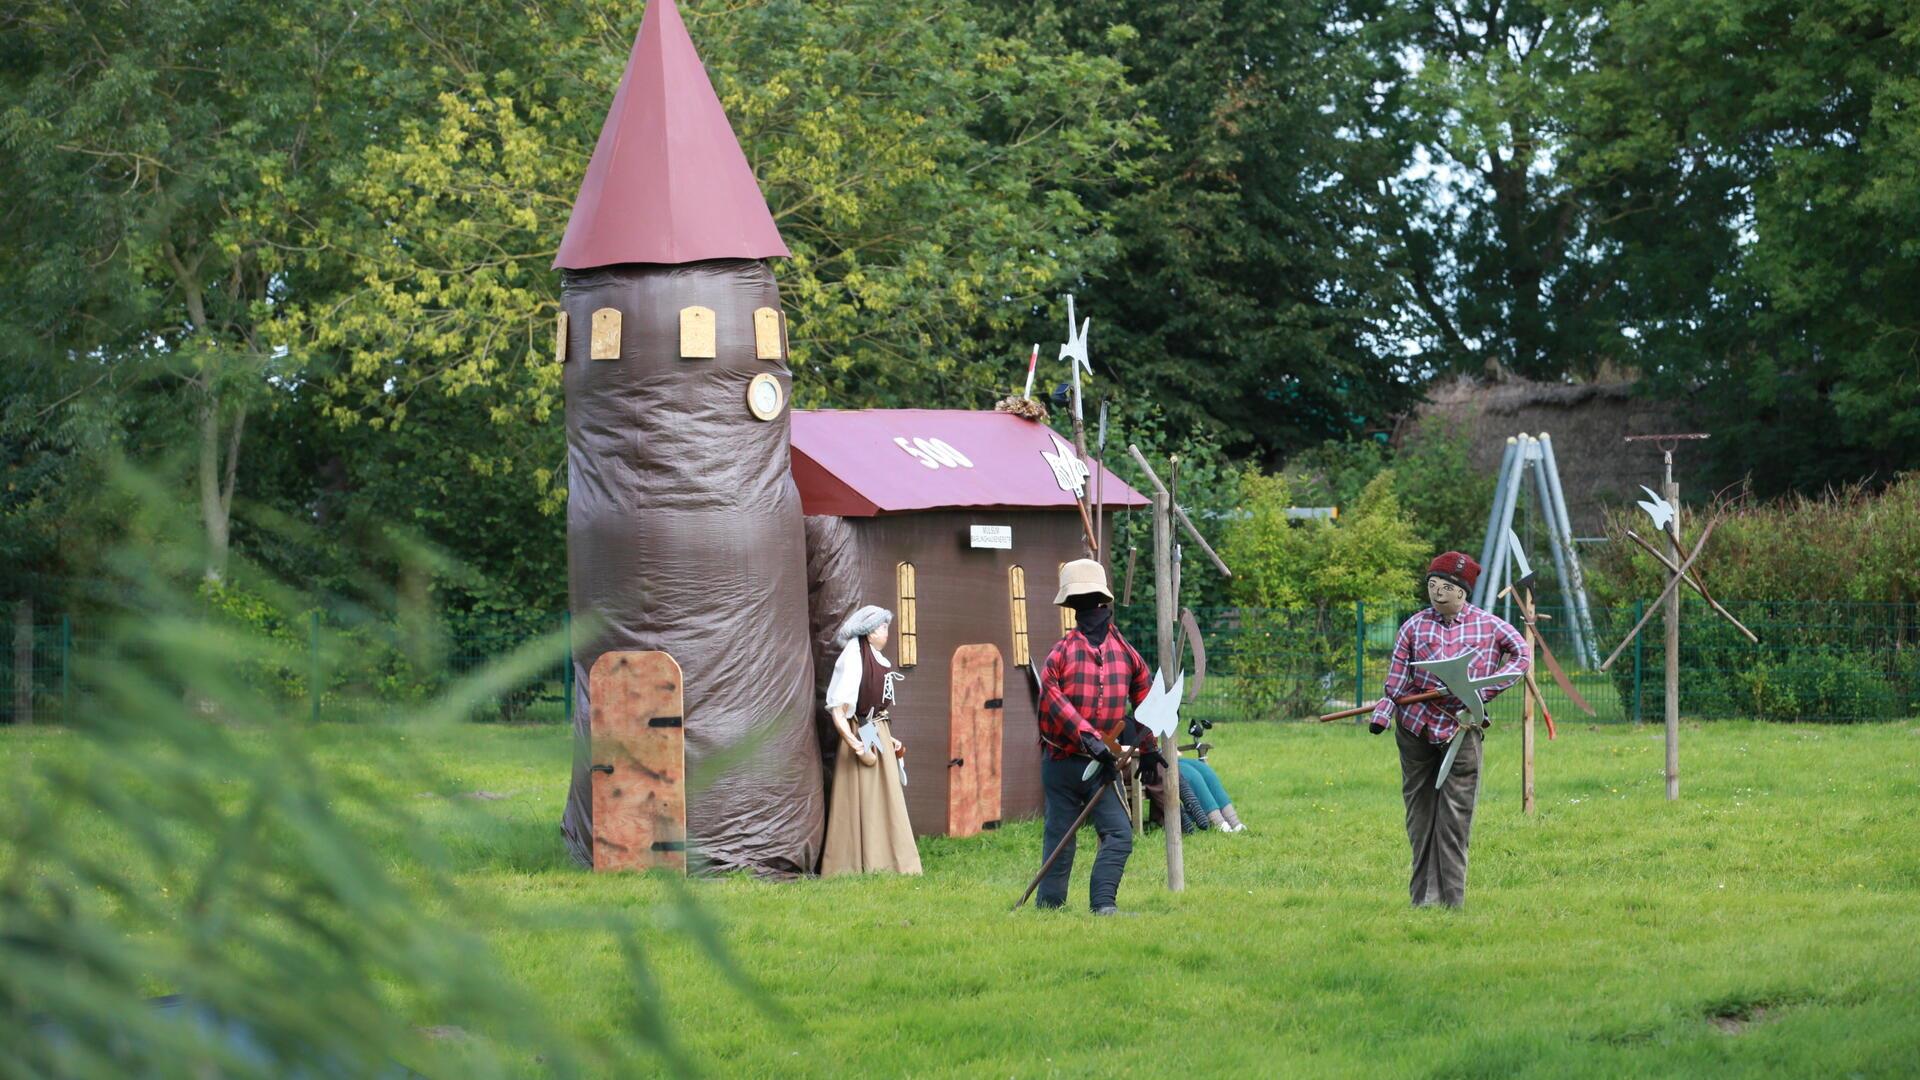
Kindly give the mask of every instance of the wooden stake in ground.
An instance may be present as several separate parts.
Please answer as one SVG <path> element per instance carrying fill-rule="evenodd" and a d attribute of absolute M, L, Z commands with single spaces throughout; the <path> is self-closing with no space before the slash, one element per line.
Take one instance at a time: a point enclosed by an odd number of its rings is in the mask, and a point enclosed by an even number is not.
<path fill-rule="evenodd" d="M 1534 766 L 1535 732 L 1534 726 L 1537 689 L 1529 678 L 1523 687 L 1522 768 L 1523 813 L 1532 814 L 1535 810 L 1535 771 Z M 1531 588 L 1522 590 L 1520 602 L 1526 625 L 1525 638 L 1530 659 L 1538 654 L 1538 636 L 1534 625 Z"/>
<path fill-rule="evenodd" d="M 1679 793 L 1679 686 L 1680 599 L 1678 586 L 1685 573 L 1677 565 L 1668 575 L 1668 596 L 1665 611 L 1664 643 L 1665 659 L 1664 669 L 1665 761 L 1666 799 L 1676 801 Z M 1672 453 L 1670 449 L 1665 454 L 1665 481 L 1663 485 L 1663 497 L 1672 508 L 1668 537 L 1672 562 L 1678 563 L 1681 557 L 1679 487 L 1672 474 Z"/>
<path fill-rule="evenodd" d="M 1706 596 L 1705 591 L 1688 573 L 1718 521 L 1718 516 L 1709 518 L 1691 554 L 1681 561 L 1681 513 L 1678 484 L 1673 475 L 1673 452 L 1681 441 L 1705 440 L 1708 434 L 1629 436 L 1627 442 L 1653 441 L 1661 446 L 1664 468 L 1662 490 L 1656 501 L 1641 503 L 1668 538 L 1670 556 L 1661 559 L 1657 551 L 1652 552 L 1667 572 L 1667 583 L 1656 603 L 1664 606 L 1665 626 L 1665 703 L 1666 755 L 1665 764 L 1666 796 L 1669 801 L 1677 800 L 1679 792 L 1679 642 L 1680 603 L 1679 587 L 1684 581 Z M 1647 622 L 1648 611 L 1602 667 L 1604 671 Z M 1758 639 L 1717 603 L 1711 603 L 1714 610 L 1752 640 Z"/>
<path fill-rule="evenodd" d="M 1172 500 L 1165 489 L 1155 492 L 1153 528 L 1155 562 L 1157 657 L 1159 672 L 1165 688 L 1171 690 L 1176 674 L 1170 671 L 1174 657 L 1174 625 L 1178 600 L 1172 593 Z M 1169 891 L 1178 892 L 1184 890 L 1184 859 L 1179 820 L 1180 798 L 1177 737 L 1161 739 L 1165 773 L 1163 777 L 1163 831 L 1166 835 L 1166 858 Z"/>
<path fill-rule="evenodd" d="M 1174 502 L 1167 485 L 1162 482 L 1137 445 L 1129 444 L 1128 451 L 1155 490 L 1153 526 L 1157 628 L 1157 657 L 1163 688 L 1171 693 L 1180 679 L 1177 667 L 1174 623 L 1179 604 L 1173 571 L 1172 530 L 1176 518 L 1193 539 L 1212 557 L 1224 576 L 1232 574 Z M 1184 890 L 1184 861 L 1178 817 L 1179 801 L 1178 741 L 1177 733 L 1160 739 L 1165 769 L 1163 784 L 1163 821 L 1166 840 L 1169 890 Z"/>

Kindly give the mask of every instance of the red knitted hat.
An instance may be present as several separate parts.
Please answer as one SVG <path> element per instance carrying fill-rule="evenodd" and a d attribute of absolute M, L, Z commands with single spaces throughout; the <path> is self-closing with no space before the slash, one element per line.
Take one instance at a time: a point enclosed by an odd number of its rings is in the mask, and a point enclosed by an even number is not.
<path fill-rule="evenodd" d="M 1428 567 L 1428 576 L 1439 576 L 1470 591 L 1477 580 L 1482 568 L 1473 558 L 1461 552 L 1450 551 L 1437 556 Z"/>

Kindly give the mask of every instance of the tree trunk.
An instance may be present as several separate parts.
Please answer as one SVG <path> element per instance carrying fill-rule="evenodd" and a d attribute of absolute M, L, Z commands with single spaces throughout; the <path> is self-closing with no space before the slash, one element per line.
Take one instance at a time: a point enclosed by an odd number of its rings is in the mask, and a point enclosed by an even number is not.
<path fill-rule="evenodd" d="M 231 501 L 237 475 L 237 459 L 246 416 L 245 405 L 236 408 L 230 431 L 222 433 L 222 401 L 217 386 L 217 374 L 209 370 L 196 380 L 200 396 L 198 408 L 198 481 L 202 521 L 207 541 L 204 572 L 207 580 L 222 580 L 229 550 Z M 203 292 L 197 275 L 205 254 L 204 248 L 188 262 L 182 259 L 170 241 L 162 246 L 181 289 L 192 330 L 197 334 L 207 332 L 207 314 Z M 222 442 L 227 452 L 222 462 Z"/>
<path fill-rule="evenodd" d="M 198 473 L 201 513 L 207 540 L 205 578 L 215 581 L 223 579 L 229 548 L 231 503 L 237 476 L 237 461 L 246 415 L 245 407 L 238 409 L 230 428 L 223 436 L 227 446 L 223 462 L 221 451 L 222 437 L 219 398 L 210 389 L 202 400 L 199 413 L 199 456 Z"/>
<path fill-rule="evenodd" d="M 31 725 L 33 721 L 33 675 L 34 655 L 32 599 L 24 597 L 16 601 L 14 608 L 14 634 L 13 683 L 14 697 L 12 719 L 16 725 Z"/>

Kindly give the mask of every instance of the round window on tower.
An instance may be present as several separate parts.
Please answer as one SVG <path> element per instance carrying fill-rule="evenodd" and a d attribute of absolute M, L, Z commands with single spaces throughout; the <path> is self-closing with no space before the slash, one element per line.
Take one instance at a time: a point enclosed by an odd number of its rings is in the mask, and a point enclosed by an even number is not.
<path fill-rule="evenodd" d="M 755 417 L 763 421 L 769 421 L 780 415 L 785 403 L 785 392 L 777 377 L 767 372 L 755 376 L 749 383 L 747 390 L 747 400 L 750 410 Z"/>

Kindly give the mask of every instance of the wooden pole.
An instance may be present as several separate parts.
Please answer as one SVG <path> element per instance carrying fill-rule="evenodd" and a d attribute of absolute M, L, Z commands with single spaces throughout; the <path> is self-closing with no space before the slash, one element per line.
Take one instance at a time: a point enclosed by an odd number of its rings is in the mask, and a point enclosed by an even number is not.
<path fill-rule="evenodd" d="M 1673 476 L 1671 450 L 1665 453 L 1665 475 L 1662 496 L 1673 509 L 1668 540 L 1675 569 L 1669 572 L 1669 587 L 1665 612 L 1665 706 L 1666 796 L 1669 801 L 1677 800 L 1679 792 L 1679 680 L 1680 594 L 1677 581 L 1686 568 L 1681 565 L 1681 512 L 1679 487 Z"/>
<path fill-rule="evenodd" d="M 1522 767 L 1523 813 L 1530 814 L 1535 813 L 1535 772 L 1534 761 L 1535 739 L 1535 690 L 1530 680 L 1522 687 L 1523 709 L 1522 740 Z M 1522 592 L 1521 605 L 1526 622 L 1525 638 L 1531 657 L 1538 654 L 1538 636 L 1534 626 L 1532 593 L 1529 589 Z"/>
<path fill-rule="evenodd" d="M 30 597 L 24 596 L 16 600 L 14 607 L 13 674 L 13 702 L 12 721 L 15 725 L 28 726 L 34 723 L 33 706 L 34 645 L 33 628 L 33 605 Z"/>
<path fill-rule="evenodd" d="M 1106 471 L 1104 464 L 1104 454 L 1107 425 L 1107 401 L 1102 399 L 1094 465 L 1096 470 L 1094 518 L 1095 534 L 1101 553 L 1100 559 L 1106 566 L 1110 581 L 1114 570 L 1108 547 L 1105 542 L 1107 538 L 1104 529 L 1104 478 Z"/>
<path fill-rule="evenodd" d="M 1157 657 L 1164 689 L 1171 690 L 1173 677 L 1174 629 L 1178 599 L 1173 593 L 1171 496 L 1163 489 L 1155 492 L 1153 528 L 1156 596 Z M 1164 764 L 1163 831 L 1166 837 L 1166 859 L 1169 891 L 1178 892 L 1184 890 L 1184 871 L 1182 837 L 1179 815 L 1181 805 L 1177 736 L 1160 739 Z"/>
<path fill-rule="evenodd" d="M 1023 894 L 1013 907 L 1016 911 L 1027 902 L 1049 870 L 1068 844 L 1074 840 L 1078 830 L 1085 821 L 1099 801 L 1113 785 L 1109 777 L 1088 801 L 1060 841 L 1043 862 L 1042 867 L 1030 882 Z"/>
<path fill-rule="evenodd" d="M 1316 719 L 1322 723 L 1369 714 L 1377 707 L 1377 702 L 1369 702 L 1356 707 L 1321 715 Z M 1446 690 L 1435 690 L 1393 699 L 1395 704 L 1403 706 L 1426 701 L 1436 700 L 1449 695 Z"/>

